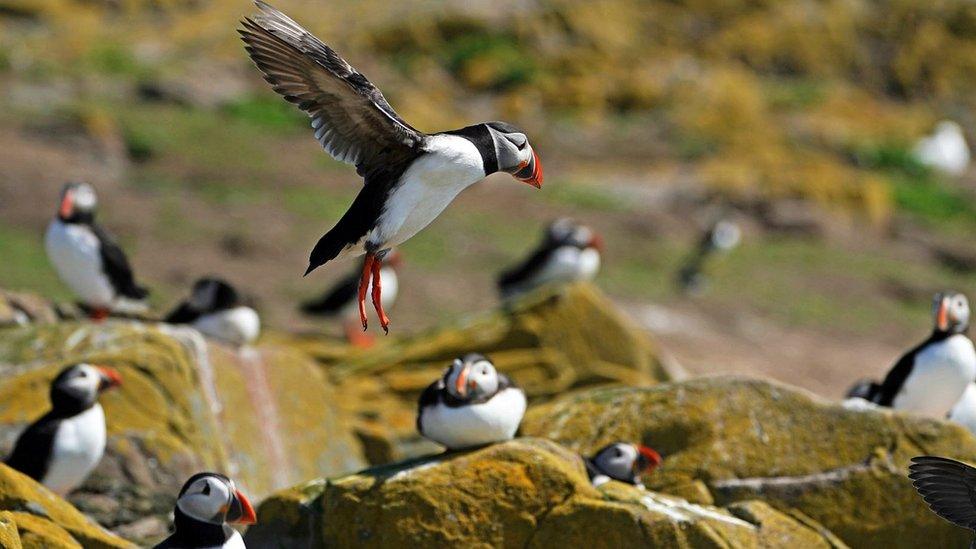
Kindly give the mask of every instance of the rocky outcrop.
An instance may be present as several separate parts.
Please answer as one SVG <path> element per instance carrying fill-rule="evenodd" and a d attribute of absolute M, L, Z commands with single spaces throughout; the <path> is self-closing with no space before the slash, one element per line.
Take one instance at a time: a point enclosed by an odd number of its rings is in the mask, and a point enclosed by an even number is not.
<path fill-rule="evenodd" d="M 125 381 L 122 389 L 103 395 L 109 433 L 107 455 L 85 485 L 70 499 L 92 517 L 143 544 L 165 533 L 176 494 L 186 477 L 204 468 L 231 474 L 249 495 L 257 500 L 270 492 L 323 473 L 334 474 L 356 470 L 365 464 L 359 442 L 355 439 L 342 412 L 335 407 L 334 390 L 314 361 L 298 350 L 273 344 L 238 350 L 207 342 L 193 329 L 115 320 L 101 324 L 70 322 L 5 329 L 0 336 L 0 450 L 6 451 L 26 424 L 46 411 L 49 380 L 66 364 L 81 361 L 110 365 L 120 371 Z"/>
<path fill-rule="evenodd" d="M 550 438 L 580 452 L 589 452 L 613 440 L 633 440 L 652 446 L 664 455 L 664 465 L 645 480 L 650 490 L 679 495 L 699 504 L 724 506 L 741 518 L 747 511 L 734 512 L 748 501 L 760 500 L 787 514 L 812 518 L 850 546 L 916 547 L 921 546 L 965 546 L 970 534 L 943 521 L 929 511 L 906 478 L 908 459 L 919 454 L 935 454 L 976 462 L 976 439 L 956 424 L 882 410 L 853 411 L 793 388 L 765 381 L 736 378 L 708 378 L 647 388 L 600 389 L 581 392 L 529 410 L 521 429 L 524 434 Z"/>
<path fill-rule="evenodd" d="M 811 519 L 791 517 L 755 500 L 727 509 L 690 503 L 682 499 L 613 482 L 596 489 L 589 484 L 581 459 L 565 448 L 547 440 L 527 438 L 499 444 L 468 453 L 442 454 L 369 470 L 330 481 L 318 480 L 269 497 L 259 510 L 262 522 L 247 533 L 247 541 L 261 547 L 354 547 L 471 546 L 539 547 L 580 546 L 587 543 L 607 547 L 691 547 L 714 546 L 755 547 L 773 542 L 806 547 L 829 547 L 842 545 Z"/>
<path fill-rule="evenodd" d="M 481 352 L 489 355 L 499 370 L 509 375 L 526 390 L 532 404 L 541 402 L 574 389 L 613 384 L 636 386 L 648 385 L 674 377 L 657 358 L 656 349 L 645 333 L 638 328 L 592 285 L 580 284 L 534 293 L 511 306 L 448 328 L 399 340 L 382 340 L 377 347 L 367 352 L 358 351 L 317 336 L 290 338 L 282 343 L 296 346 L 315 356 L 324 366 L 329 376 L 346 397 L 340 403 L 357 418 L 357 429 L 371 463 L 379 464 L 432 451 L 437 447 L 420 439 L 415 428 L 417 398 L 424 388 L 439 376 L 454 358 L 469 352 Z"/>

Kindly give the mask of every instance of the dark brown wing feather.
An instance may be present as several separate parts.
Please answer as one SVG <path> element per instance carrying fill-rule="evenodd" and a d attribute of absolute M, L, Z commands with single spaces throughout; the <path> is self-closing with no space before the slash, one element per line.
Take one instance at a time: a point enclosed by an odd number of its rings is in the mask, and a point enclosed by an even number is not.
<path fill-rule="evenodd" d="M 909 468 L 909 476 L 918 492 L 934 513 L 958 526 L 976 530 L 976 468 L 951 459 L 933 456 L 919 456 L 912 459 Z"/>
<path fill-rule="evenodd" d="M 360 174 L 364 175 L 382 163 L 414 155 L 427 136 L 412 127 L 396 114 L 383 95 L 372 83 L 324 43 L 277 9 L 257 0 L 261 13 L 242 21 L 243 29 L 238 29 L 250 56 L 275 91 L 311 116 L 316 138 L 335 159 L 355 164 Z"/>

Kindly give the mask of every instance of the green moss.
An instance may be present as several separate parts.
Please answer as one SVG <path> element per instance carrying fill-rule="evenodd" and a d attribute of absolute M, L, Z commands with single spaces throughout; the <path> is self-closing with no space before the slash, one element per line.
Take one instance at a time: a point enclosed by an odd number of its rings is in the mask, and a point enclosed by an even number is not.
<path fill-rule="evenodd" d="M 308 118 L 292 105 L 271 94 L 265 94 L 236 100 L 224 106 L 222 110 L 233 119 L 269 129 L 291 133 L 300 129 L 305 130 L 308 125 Z"/>
<path fill-rule="evenodd" d="M 47 259 L 43 244 L 43 233 L 5 225 L 0 223 L 0 257 L 3 257 L 4 267 L 0 271 L 0 286 L 13 290 L 29 290 L 42 293 L 52 299 L 66 299 L 70 297 L 70 293 L 61 283 Z"/>

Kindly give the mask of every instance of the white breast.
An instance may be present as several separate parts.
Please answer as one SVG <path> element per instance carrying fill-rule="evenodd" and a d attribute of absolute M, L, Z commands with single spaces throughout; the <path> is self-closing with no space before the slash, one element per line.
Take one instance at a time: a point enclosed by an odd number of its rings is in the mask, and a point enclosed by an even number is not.
<path fill-rule="evenodd" d="M 562 246 L 553 251 L 542 267 L 531 277 L 519 286 L 515 292 L 525 291 L 545 284 L 556 283 L 567 283 L 585 280 L 592 280 L 598 272 L 600 264 L 600 255 L 597 250 L 590 248 L 581 250 L 574 246 Z"/>
<path fill-rule="evenodd" d="M 952 175 L 960 175 L 965 172 L 970 161 L 970 152 L 964 136 L 958 125 L 951 123 L 940 125 L 935 134 L 920 141 L 917 145 L 914 152 L 917 159 L 924 164 Z"/>
<path fill-rule="evenodd" d="M 929 344 L 916 355 L 914 365 L 901 390 L 893 400 L 893 407 L 939 418 L 944 418 L 953 405 L 959 400 L 966 388 L 976 377 L 976 352 L 971 341 L 965 335 L 954 335 L 943 341 Z"/>
<path fill-rule="evenodd" d="M 949 413 L 949 419 L 961 424 L 976 435 L 976 383 L 970 382 L 967 386 L 962 396 Z"/>
<path fill-rule="evenodd" d="M 250 343 L 257 339 L 260 333 L 260 319 L 256 311 L 248 307 L 240 306 L 235 308 L 201 316 L 191 325 L 202 333 L 210 337 L 235 345 L 242 345 Z"/>
<path fill-rule="evenodd" d="M 235 530 L 225 542 L 220 549 L 246 549 L 242 536 Z M 230 527 L 225 525 L 225 529 L 234 530 Z"/>
<path fill-rule="evenodd" d="M 417 159 L 400 178 L 402 182 L 393 192 L 387 201 L 387 207 L 380 216 L 377 226 L 368 234 L 368 241 L 386 247 L 399 245 L 417 233 L 435 219 L 462 190 L 484 178 L 483 160 L 474 144 L 463 138 L 451 135 L 433 135 L 427 146 L 427 154 Z"/>
<path fill-rule="evenodd" d="M 380 269 L 381 285 L 381 301 L 385 311 L 389 312 L 396 300 L 398 289 L 398 280 L 396 272 L 392 267 L 385 267 Z M 354 296 L 348 303 L 343 306 L 340 312 L 340 317 L 348 319 L 354 319 L 359 323 L 358 296 Z M 371 303 L 372 281 L 371 279 L 367 289 L 367 303 Z"/>
<path fill-rule="evenodd" d="M 516 432 L 526 409 L 526 400 L 522 389 L 508 388 L 498 393 L 485 403 L 462 406 L 454 408 L 438 403 L 423 410 L 420 419 L 422 435 L 451 449 L 459 449 L 512 439 Z"/>
<path fill-rule="evenodd" d="M 54 436 L 51 460 L 48 470 L 41 483 L 53 491 L 63 495 L 69 493 L 84 481 L 102 458 L 106 443 L 106 426 L 102 408 L 97 402 L 94 406 L 76 416 L 62 420 Z"/>
<path fill-rule="evenodd" d="M 45 244 L 48 257 L 61 279 L 76 295 L 82 302 L 90 306 L 107 308 L 111 307 L 115 296 L 115 291 L 102 269 L 99 238 L 87 227 L 79 224 L 66 224 L 55 218 L 50 224 L 46 233 Z"/>

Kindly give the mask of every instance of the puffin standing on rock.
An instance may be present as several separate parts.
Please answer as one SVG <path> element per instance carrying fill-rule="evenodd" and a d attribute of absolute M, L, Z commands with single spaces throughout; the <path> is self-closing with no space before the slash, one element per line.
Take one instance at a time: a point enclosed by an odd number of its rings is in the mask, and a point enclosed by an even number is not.
<path fill-rule="evenodd" d="M 498 280 L 498 288 L 503 298 L 513 297 L 548 283 L 564 283 L 593 279 L 599 270 L 603 245 L 601 237 L 590 228 L 567 218 L 560 218 L 550 224 L 547 229 L 543 240 L 533 253 L 519 265 L 501 274 Z"/>
<path fill-rule="evenodd" d="M 302 304 L 301 309 L 307 315 L 331 318 L 337 317 L 341 319 L 344 331 L 349 342 L 356 346 L 369 347 L 374 341 L 360 330 L 359 325 L 357 294 L 361 273 L 359 268 L 340 281 L 319 298 Z M 396 299 L 398 287 L 397 271 L 402 262 L 400 253 L 394 248 L 380 260 L 380 278 L 383 282 L 382 306 L 385 311 L 391 307 Z M 372 292 L 372 282 L 366 292 Z"/>
<path fill-rule="evenodd" d="M 967 298 L 962 293 L 938 293 L 934 300 L 935 327 L 929 338 L 902 356 L 889 372 L 881 384 L 863 380 L 849 391 L 848 397 L 861 398 L 875 404 L 939 418 L 944 418 L 961 398 L 968 385 L 976 378 L 976 351 L 971 341 L 965 334 L 969 324 L 970 310 Z"/>
<path fill-rule="evenodd" d="M 245 495 L 238 490 L 232 480 L 221 474 L 209 472 L 202 472 L 194 475 L 187 480 L 179 493 L 174 512 L 174 533 L 154 548 L 159 549 L 180 549 L 203 548 L 244 549 L 245 545 L 241 535 L 227 523 L 247 525 L 256 523 L 257 518 L 253 507 Z"/>
<path fill-rule="evenodd" d="M 418 405 L 417 428 L 421 435 L 452 450 L 464 449 L 512 439 L 518 428 L 526 409 L 526 398 L 524 392 L 513 384 L 507 376 L 498 373 L 491 361 L 486 356 L 476 353 L 471 353 L 455 360 L 445 371 L 442 378 L 433 383 L 421 394 Z"/>
<path fill-rule="evenodd" d="M 639 475 L 651 471 L 661 463 L 661 456 L 654 450 L 645 446 L 620 442 L 610 444 L 600 449 L 593 457 L 584 459 L 588 475 L 593 486 L 597 487 L 611 480 L 617 480 L 643 488 Z"/>
<path fill-rule="evenodd" d="M 45 246 L 48 257 L 62 281 L 70 287 L 92 318 L 103 321 L 112 311 L 131 314 L 145 311 L 148 290 L 137 284 L 125 254 L 110 235 L 94 221 L 97 199 L 94 189 L 86 183 L 68 183 L 63 188 L 57 215 L 48 226 L 45 238 Z"/>
<path fill-rule="evenodd" d="M 235 288 L 225 281 L 217 278 L 202 278 L 194 284 L 190 297 L 167 315 L 164 321 L 173 324 L 189 324 L 205 335 L 236 345 L 245 345 L 253 342 L 260 335 L 260 318 L 255 310 L 243 304 Z"/>
<path fill-rule="evenodd" d="M 102 458 L 106 443 L 106 428 L 104 412 L 97 400 L 101 393 L 121 384 L 121 378 L 117 372 L 109 368 L 81 363 L 66 368 L 52 381 L 50 391 L 51 410 L 32 424 L 20 435 L 6 464 L 36 480 L 60 495 L 66 495 L 83 483 Z"/>
<path fill-rule="evenodd" d="M 359 315 L 364 330 L 367 326 L 365 298 L 372 278 L 372 302 L 384 332 L 388 332 L 389 320 L 382 307 L 380 262 L 390 249 L 406 241 L 434 220 L 461 191 L 495 172 L 507 172 L 520 181 L 539 188 L 543 181 L 542 164 L 523 131 L 505 122 L 488 122 L 436 134 L 421 133 L 397 115 L 380 91 L 366 78 L 318 38 L 278 10 L 258 0 L 259 14 L 243 20 L 240 33 L 250 56 L 274 90 L 309 115 L 316 139 L 335 158 L 355 165 L 365 184 L 347 212 L 317 243 L 311 253 L 306 275 L 332 259 L 365 254 L 358 290 Z"/>

